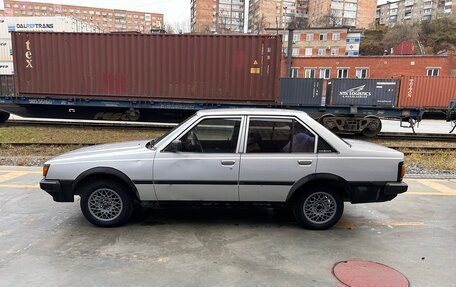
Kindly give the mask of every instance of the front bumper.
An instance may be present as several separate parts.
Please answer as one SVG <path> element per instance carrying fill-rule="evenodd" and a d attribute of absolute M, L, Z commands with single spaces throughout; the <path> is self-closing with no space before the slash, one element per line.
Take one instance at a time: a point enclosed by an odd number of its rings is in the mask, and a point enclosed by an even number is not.
<path fill-rule="evenodd" d="M 59 202 L 74 202 L 74 194 L 72 188 L 72 184 L 69 182 L 65 181 L 53 180 L 43 179 L 40 183 L 40 188 L 42 189 L 52 196 L 54 201 Z"/>
<path fill-rule="evenodd" d="M 403 182 L 359 182 L 355 183 L 350 183 L 350 202 L 353 203 L 384 202 L 394 199 L 398 194 L 406 192 L 408 188 L 407 184 Z"/>

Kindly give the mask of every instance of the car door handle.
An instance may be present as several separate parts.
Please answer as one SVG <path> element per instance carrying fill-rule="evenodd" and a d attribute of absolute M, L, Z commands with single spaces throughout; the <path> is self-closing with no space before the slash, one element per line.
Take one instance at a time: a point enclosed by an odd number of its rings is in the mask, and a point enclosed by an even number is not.
<path fill-rule="evenodd" d="M 298 164 L 304 166 L 308 166 L 312 164 L 312 160 L 298 160 Z"/>
<path fill-rule="evenodd" d="M 234 165 L 236 161 L 234 160 L 221 160 L 221 164 L 224 165 Z"/>

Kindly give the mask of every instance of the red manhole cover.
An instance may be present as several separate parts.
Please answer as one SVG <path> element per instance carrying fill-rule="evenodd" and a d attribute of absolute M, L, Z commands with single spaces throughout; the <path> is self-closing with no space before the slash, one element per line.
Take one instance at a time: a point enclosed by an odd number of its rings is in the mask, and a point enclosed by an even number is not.
<path fill-rule="evenodd" d="M 409 283 L 407 279 L 404 275 L 392 268 L 382 264 L 374 262 L 358 260 L 352 260 L 348 261 L 343 261 L 334 265 L 333 269 L 333 273 L 338 280 L 344 284 L 351 287 L 408 287 Z"/>

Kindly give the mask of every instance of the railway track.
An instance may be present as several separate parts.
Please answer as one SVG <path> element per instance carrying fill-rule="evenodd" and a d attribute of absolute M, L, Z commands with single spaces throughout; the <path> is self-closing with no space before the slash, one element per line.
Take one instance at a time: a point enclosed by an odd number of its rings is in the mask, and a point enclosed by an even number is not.
<path fill-rule="evenodd" d="M 4 142 L 0 143 L 0 147 L 61 147 L 72 147 L 77 148 L 95 145 L 103 143 L 80 143 L 64 142 L 58 143 L 52 142 L 36 142 L 38 143 L 30 142 Z M 386 145 L 390 148 L 402 151 L 405 155 L 416 154 L 432 154 L 440 152 L 447 152 L 456 150 L 456 147 L 446 147 L 424 146 L 410 146 L 406 147 L 398 145 Z"/>
<path fill-rule="evenodd" d="M 140 122 L 125 122 L 103 121 L 76 121 L 60 120 L 56 121 L 42 120 L 16 120 L 8 120 L 6 123 L 0 124 L 0 126 L 36 126 L 53 127 L 57 126 L 66 127 L 99 127 L 115 129 L 120 128 L 156 129 L 165 130 L 175 127 L 176 123 Z M 380 134 L 376 137 L 380 139 L 403 140 L 421 140 L 444 141 L 456 141 L 456 134 L 440 134 L 420 133 L 416 134 L 410 133 L 385 132 Z M 348 134 L 341 134 L 340 137 L 348 137 L 363 138 L 358 135 Z"/>

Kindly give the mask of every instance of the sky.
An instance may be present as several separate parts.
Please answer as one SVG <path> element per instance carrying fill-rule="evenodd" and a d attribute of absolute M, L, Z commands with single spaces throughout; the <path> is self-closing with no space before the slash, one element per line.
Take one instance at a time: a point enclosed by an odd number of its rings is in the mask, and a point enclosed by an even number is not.
<path fill-rule="evenodd" d="M 148 12 L 155 12 L 164 14 L 165 23 L 168 24 L 182 23 L 184 21 L 189 21 L 190 15 L 190 0 L 113 0 L 99 0 L 95 1 L 91 0 L 37 0 L 37 2 L 53 3 L 58 4 L 67 4 L 85 6 L 91 6 L 103 8 L 121 9 Z M 383 4 L 388 0 L 378 0 L 378 4 Z M 3 6 L 3 0 L 0 0 L 0 5 Z M 374 0 L 362 0 L 365 1 L 376 1 Z"/>

